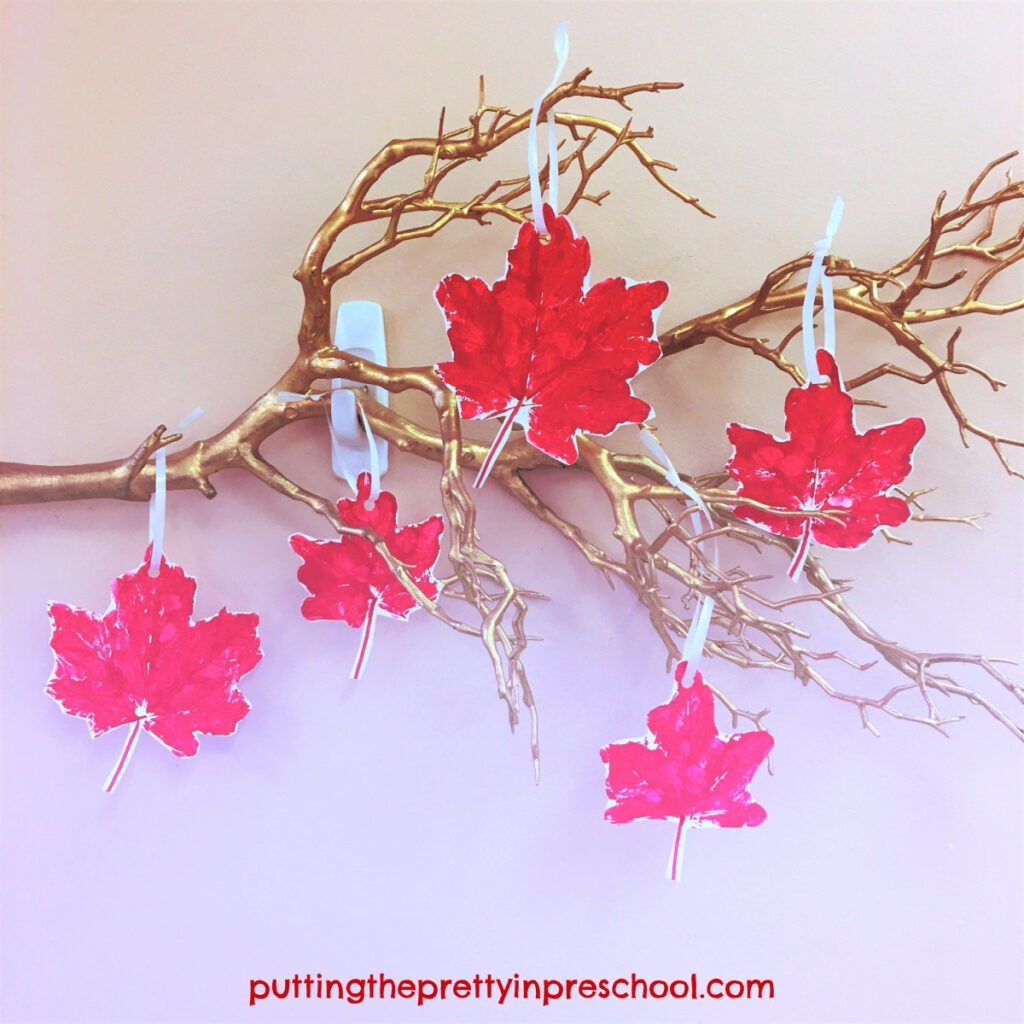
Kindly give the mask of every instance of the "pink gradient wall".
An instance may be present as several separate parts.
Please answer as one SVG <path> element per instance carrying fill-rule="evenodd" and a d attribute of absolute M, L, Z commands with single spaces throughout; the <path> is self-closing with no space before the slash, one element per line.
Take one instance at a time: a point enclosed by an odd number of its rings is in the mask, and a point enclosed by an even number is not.
<path fill-rule="evenodd" d="M 215 502 L 189 492 L 170 495 L 167 553 L 199 578 L 198 612 L 259 610 L 266 658 L 244 683 L 254 709 L 232 739 L 202 739 L 200 756 L 185 762 L 144 741 L 113 799 L 99 789 L 122 745 L 116 733 L 94 741 L 42 693 L 51 669 L 47 600 L 105 609 L 110 578 L 138 563 L 146 540 L 146 506 L 97 502 L 7 508 L 2 511 L 2 1019 L 7 1022 L 520 1020 L 874 1022 L 1024 1020 L 1021 743 L 975 707 L 943 737 L 921 726 L 880 719 L 881 739 L 861 729 L 856 711 L 777 673 L 743 673 L 710 659 L 705 673 L 748 706 L 771 706 L 775 772 L 752 785 L 769 818 L 758 830 L 701 831 L 689 839 L 683 885 L 664 880 L 671 824 L 606 825 L 600 746 L 641 732 L 645 711 L 668 693 L 663 655 L 635 599 L 609 588 L 557 537 L 543 532 L 490 488 L 480 497 L 482 537 L 524 584 L 554 598 L 530 611 L 530 671 L 542 714 L 542 785 L 534 787 L 526 735 L 510 736 L 482 649 L 421 615 L 405 626 L 383 621 L 366 678 L 347 682 L 356 633 L 302 620 L 289 532 L 323 529 L 311 511 L 235 474 L 220 476 Z M 635 124 L 657 126 L 652 152 L 681 166 L 677 181 L 718 215 L 713 221 L 674 201 L 622 156 L 607 167 L 611 199 L 574 217 L 594 248 L 595 273 L 667 278 L 673 288 L 660 323 L 668 326 L 742 295 L 820 236 L 834 195 L 843 194 L 847 212 L 834 250 L 868 266 L 884 266 L 918 244 L 940 189 L 957 196 L 987 162 L 1020 144 L 1022 10 L 1017 4 L 446 3 L 8 3 L 2 4 L 3 458 L 58 463 L 122 457 L 155 426 L 203 405 L 202 429 L 218 429 L 266 387 L 291 357 L 302 296 L 290 276 L 313 232 L 374 148 L 394 136 L 430 134 L 443 104 L 453 125 L 475 106 L 480 71 L 492 101 L 524 109 L 550 76 L 553 26 L 571 22 L 570 69 L 591 65 L 600 84 L 683 78 L 685 90 L 636 100 Z M 911 484 L 933 487 L 936 513 L 991 512 L 981 532 L 938 524 L 904 531 L 915 543 L 825 556 L 835 574 L 858 578 L 857 607 L 908 646 L 1021 656 L 1021 490 L 980 443 L 965 451 L 936 395 L 901 383 L 874 392 L 930 424 Z M 773 978 L 774 1002 L 490 1004 L 248 1002 L 249 979 L 322 973 L 341 978 L 382 971 L 393 977 L 524 976 Z M 785 383 L 730 349 L 707 345 L 642 377 L 681 469 L 703 473 L 723 464 L 729 418 L 779 428 Z M 447 351 L 432 285 L 450 270 L 498 275 L 512 231 L 502 225 L 459 228 L 376 261 L 335 296 L 384 304 L 393 363 L 433 362 Z M 1011 383 L 1000 396 L 965 380 L 965 402 L 994 428 L 1022 430 L 1020 319 L 965 324 L 964 352 Z M 310 487 L 331 487 L 324 426 L 307 422 L 271 440 L 267 455 Z M 436 511 L 435 467 L 397 455 L 387 481 L 410 520 Z M 840 348 L 851 370 L 879 361 L 887 342 L 840 321 Z M 558 501 L 588 496 L 552 477 L 541 488 Z M 843 638 L 811 617 L 823 648 Z M 403 411 L 429 418 L 425 401 L 399 399 Z M 522 174 L 526 155 L 516 150 L 501 169 Z M 887 421 L 885 411 L 864 409 L 862 426 Z M 1024 294 L 1019 274 L 1002 297 Z"/>

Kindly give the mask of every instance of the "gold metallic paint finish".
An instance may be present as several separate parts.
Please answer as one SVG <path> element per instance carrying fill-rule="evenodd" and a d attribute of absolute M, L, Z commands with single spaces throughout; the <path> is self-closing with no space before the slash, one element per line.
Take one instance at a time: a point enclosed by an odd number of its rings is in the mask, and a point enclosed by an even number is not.
<path fill-rule="evenodd" d="M 211 477 L 224 470 L 245 470 L 274 490 L 311 507 L 341 532 L 362 535 L 375 546 L 423 608 L 455 630 L 480 638 L 513 727 L 524 707 L 530 714 L 533 758 L 538 759 L 537 718 L 522 656 L 531 639 L 524 628 L 529 602 L 543 597 L 512 582 L 505 566 L 481 547 L 476 528 L 476 509 L 462 472 L 479 468 L 487 448 L 463 437 L 456 400 L 430 367 L 381 367 L 339 352 L 330 345 L 331 287 L 362 265 L 408 240 L 431 237 L 457 219 L 487 224 L 490 216 L 520 224 L 530 211 L 528 178 L 499 179 L 482 191 L 457 202 L 439 199 L 438 189 L 460 166 L 481 160 L 527 130 L 531 114 L 486 104 L 481 78 L 479 106 L 464 127 L 446 132 L 444 110 L 434 136 L 388 142 L 363 168 L 340 203 L 317 230 L 295 275 L 305 296 L 295 359 L 276 382 L 224 429 L 167 457 L 168 487 L 217 495 Z M 935 694 L 956 697 L 985 710 L 1022 739 L 1024 730 L 983 693 L 956 682 L 939 667 L 964 663 L 979 668 L 1022 705 L 1024 694 L 986 656 L 914 651 L 886 638 L 856 615 L 845 600 L 849 582 L 833 580 L 813 557 L 803 571 L 814 592 L 774 601 L 756 586 L 767 577 L 715 566 L 701 551 L 702 534 L 690 532 L 688 499 L 666 482 L 663 468 L 644 456 L 618 454 L 591 438 L 580 438 L 578 465 L 563 468 L 518 437 L 511 440 L 493 469 L 492 480 L 525 508 L 560 534 L 612 584 L 618 580 L 636 593 L 673 664 L 690 625 L 688 611 L 703 594 L 715 596 L 714 635 L 707 652 L 739 666 L 778 669 L 857 707 L 866 728 L 871 710 L 942 729 L 949 721 L 935 706 Z M 319 402 L 280 403 L 278 391 L 311 392 L 317 381 L 335 378 L 394 391 L 417 390 L 431 397 L 438 422 L 425 427 L 373 402 L 362 389 L 355 393 L 376 433 L 399 449 L 440 463 L 440 501 L 446 517 L 451 569 L 436 602 L 426 598 L 376 534 L 343 525 L 332 502 L 289 479 L 261 456 L 260 445 L 294 420 L 325 414 Z M 977 314 L 1000 315 L 1024 308 L 1024 300 L 990 304 L 982 295 L 1000 273 L 1024 256 L 1024 228 L 996 238 L 995 213 L 1024 197 L 1024 186 L 1011 182 L 985 192 L 990 173 L 1015 153 L 985 167 L 956 208 L 942 212 L 943 194 L 934 208 L 927 236 L 911 255 L 880 272 L 830 257 L 827 271 L 834 280 L 836 309 L 877 325 L 920 366 L 915 372 L 887 361 L 846 382 L 850 391 L 889 375 L 938 388 L 965 441 L 970 434 L 986 441 L 1012 475 L 1004 448 L 1024 442 L 987 430 L 967 418 L 951 386 L 954 375 L 978 374 L 996 391 L 1003 385 L 984 370 L 956 358 L 957 327 L 940 356 L 916 332 L 917 326 Z M 158 427 L 125 459 L 75 466 L 38 466 L 0 462 L 0 505 L 100 497 L 145 502 L 153 491 L 153 452 L 179 438 Z M 777 311 L 800 310 L 805 288 L 792 280 L 811 263 L 806 254 L 770 272 L 757 292 L 670 329 L 660 337 L 665 358 L 715 339 L 749 350 L 802 385 L 803 373 L 784 353 L 799 325 L 775 343 L 739 331 Z M 608 193 L 592 191 L 592 180 L 612 154 L 623 149 L 666 191 L 704 214 L 709 212 L 663 176 L 675 167 L 649 156 L 640 143 L 654 134 L 601 118 L 559 111 L 554 116 L 570 137 L 559 171 L 579 178 L 562 212 L 569 213 L 582 201 L 600 204 Z M 832 660 L 855 665 L 845 654 L 810 647 L 806 632 L 785 620 L 786 607 L 804 601 L 816 601 L 903 678 L 880 699 L 837 691 L 818 667 Z M 590 475 L 611 506 L 618 552 L 607 552 L 565 514 L 542 502 L 527 476 L 539 466 Z M 731 515 L 737 501 L 724 472 L 689 480 L 711 510 L 714 535 L 790 550 L 792 542 L 758 530 Z M 540 111 L 580 97 L 628 108 L 632 94 L 680 88 L 680 83 L 646 83 L 615 89 L 587 85 L 588 69 L 550 93 Z M 422 186 L 413 192 L 370 198 L 390 169 L 414 156 L 429 159 Z M 347 227 L 379 221 L 381 237 L 360 249 L 329 259 Z M 965 262 L 983 267 L 958 300 L 940 308 L 921 304 L 934 290 L 955 285 L 966 277 Z M 978 516 L 929 516 L 920 502 L 924 490 L 905 494 L 918 520 L 973 524 Z M 648 538 L 638 521 L 637 506 L 651 505 L 664 524 L 656 536 Z M 743 717 L 760 729 L 766 711 L 746 711 L 715 690 L 736 724 Z M 455 617 L 441 606 L 452 598 L 469 605 L 470 623 Z M 429 216 L 427 224 L 409 225 L 408 215 Z M 920 702 L 907 708 L 899 698 L 915 694 Z"/>

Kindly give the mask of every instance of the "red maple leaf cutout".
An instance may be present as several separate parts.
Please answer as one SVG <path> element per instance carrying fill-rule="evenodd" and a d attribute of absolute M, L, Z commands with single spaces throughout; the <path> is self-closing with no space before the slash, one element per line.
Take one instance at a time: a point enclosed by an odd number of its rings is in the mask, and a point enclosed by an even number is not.
<path fill-rule="evenodd" d="M 853 420 L 853 399 L 842 389 L 836 364 L 829 352 L 817 350 L 818 369 L 829 378 L 826 384 L 790 389 L 785 402 L 787 439 L 779 439 L 768 433 L 733 422 L 726 430 L 736 452 L 725 468 L 740 483 L 737 494 L 779 509 L 811 512 L 807 517 L 778 515 L 749 506 L 737 505 L 736 515 L 783 537 L 801 538 L 789 575 L 798 572 L 811 539 L 829 547 L 854 548 L 861 546 L 882 526 L 900 526 L 911 516 L 907 501 L 885 493 L 888 488 L 903 481 L 911 470 L 911 453 L 926 431 L 923 420 L 917 417 L 858 433 Z M 845 512 L 840 520 L 823 519 L 812 514 L 816 511 Z"/>
<path fill-rule="evenodd" d="M 746 789 L 758 767 L 772 748 L 774 738 L 764 730 L 733 735 L 724 740 L 719 737 L 714 723 L 714 696 L 698 671 L 690 688 L 681 686 L 686 664 L 681 662 L 676 671 L 677 690 L 670 703 L 655 707 L 648 715 L 649 738 L 612 743 L 601 750 L 601 757 L 607 766 L 606 792 L 610 800 L 604 819 L 618 824 L 641 819 L 679 819 L 671 865 L 671 875 L 675 879 L 680 841 L 685 823 L 689 821 L 727 827 L 757 826 L 767 817 L 764 808 L 753 802 Z"/>
<path fill-rule="evenodd" d="M 56 657 L 54 672 L 45 690 L 67 714 L 86 718 L 94 738 L 121 726 L 132 725 L 121 756 L 105 786 L 112 792 L 134 749 L 140 730 L 144 729 L 179 757 L 192 757 L 199 749 L 197 734 L 231 735 L 251 707 L 236 685 L 261 659 L 257 614 L 230 613 L 224 609 L 209 619 L 192 622 L 196 581 L 162 557 L 158 576 L 149 576 L 150 548 L 141 567 L 116 579 L 112 584 L 113 604 L 103 617 L 56 601 L 48 606 L 53 625 L 50 643 Z"/>
<path fill-rule="evenodd" d="M 320 540 L 295 533 L 290 539 L 291 547 L 304 561 L 297 571 L 298 578 L 311 594 L 302 604 L 302 614 L 309 620 L 343 620 L 355 628 L 365 626 L 362 640 L 351 678 L 358 678 L 369 650 L 376 611 L 404 620 L 417 606 L 417 601 L 396 576 L 382 555 L 364 538 L 348 535 L 332 540 Z M 438 586 L 431 572 L 439 554 L 439 543 L 444 524 L 438 514 L 418 524 L 397 528 L 397 500 L 391 492 L 381 491 L 372 509 L 367 508 L 371 485 L 370 474 L 364 473 L 358 477 L 356 499 L 340 499 L 337 506 L 340 517 L 347 525 L 372 528 L 382 537 L 389 552 L 407 567 L 410 577 L 425 596 L 432 599 L 437 596 Z"/>
<path fill-rule="evenodd" d="M 491 287 L 480 279 L 451 275 L 441 281 L 434 295 L 446 318 L 453 359 L 436 366 L 441 379 L 458 395 L 461 415 L 474 419 L 508 416 L 487 458 L 493 461 L 517 419 L 525 428 L 528 442 L 563 463 L 573 464 L 579 456 L 575 436 L 580 431 L 606 436 L 622 424 L 643 422 L 651 415 L 650 406 L 632 393 L 630 381 L 640 367 L 651 364 L 662 354 L 654 332 L 655 310 L 665 302 L 669 288 L 662 280 L 629 285 L 623 277 L 606 279 L 586 291 L 583 286 L 591 264 L 588 240 L 575 236 L 567 218 L 555 216 L 548 205 L 543 211 L 551 239 L 545 243 L 533 223 L 524 223 L 508 256 L 506 274 Z M 486 462 L 478 485 L 490 467 Z"/>

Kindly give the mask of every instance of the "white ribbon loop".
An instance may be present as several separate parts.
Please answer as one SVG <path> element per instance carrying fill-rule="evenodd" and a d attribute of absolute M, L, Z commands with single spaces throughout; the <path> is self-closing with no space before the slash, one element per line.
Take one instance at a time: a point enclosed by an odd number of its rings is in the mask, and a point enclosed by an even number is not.
<path fill-rule="evenodd" d="M 154 489 L 149 508 L 149 539 L 152 546 L 148 574 L 152 577 L 158 577 L 163 556 L 166 515 L 166 471 L 167 451 L 166 446 L 158 449 L 154 458 L 155 468 L 155 480 Z M 204 413 L 201 407 L 196 407 L 174 427 L 171 434 L 181 433 L 199 417 Z"/>
<path fill-rule="evenodd" d="M 547 233 L 543 211 L 543 199 L 539 180 L 537 130 L 540 108 L 547 95 L 557 87 L 568 57 L 568 24 L 564 22 L 557 27 L 554 40 L 554 48 L 557 59 L 556 70 L 548 86 L 537 99 L 532 110 L 527 140 L 529 173 L 534 223 L 540 233 Z M 549 200 L 554 213 L 558 213 L 558 162 L 554 115 L 550 111 L 547 116 L 549 161 Z"/>
<path fill-rule="evenodd" d="M 381 487 L 381 476 L 379 450 L 368 417 L 361 403 L 357 403 L 359 413 L 366 435 L 369 446 L 371 488 L 368 501 L 375 502 L 380 495 Z"/>
<path fill-rule="evenodd" d="M 694 677 L 702 657 L 713 611 L 714 602 L 711 595 L 702 595 L 696 603 L 682 653 L 682 660 L 687 664 L 680 685 L 686 688 Z M 665 469 L 668 482 L 694 501 L 697 507 L 694 514 L 699 524 L 702 515 L 708 530 L 714 529 L 708 508 L 694 488 L 680 478 L 669 457 L 652 432 L 641 425 L 640 432 L 641 441 Z M 718 547 L 716 538 L 711 539 L 712 562 L 718 564 Z"/>
<path fill-rule="evenodd" d="M 802 309 L 802 337 L 804 357 L 808 382 L 812 384 L 825 383 L 825 378 L 818 372 L 815 351 L 813 317 L 815 300 L 819 284 L 821 288 L 824 329 L 824 349 L 834 356 L 836 347 L 835 314 L 832 280 L 824 272 L 824 262 L 842 218 L 844 201 L 839 196 L 834 202 L 824 238 L 816 242 Z"/>

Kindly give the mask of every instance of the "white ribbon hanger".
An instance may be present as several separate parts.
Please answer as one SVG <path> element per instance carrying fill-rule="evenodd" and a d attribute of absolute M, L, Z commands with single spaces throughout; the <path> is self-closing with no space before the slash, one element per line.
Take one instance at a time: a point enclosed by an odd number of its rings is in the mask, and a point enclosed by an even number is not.
<path fill-rule="evenodd" d="M 149 538 L 152 548 L 148 573 L 152 577 L 158 577 L 163 554 L 166 519 L 166 484 L 167 446 L 158 449 L 154 457 L 155 469 L 154 491 L 149 504 Z M 185 429 L 203 414 L 202 407 L 197 407 L 180 421 L 171 432 L 172 434 L 183 433 Z"/>
<path fill-rule="evenodd" d="M 548 86 L 537 99 L 532 110 L 527 140 L 529 173 L 534 222 L 539 233 L 547 233 L 543 211 L 543 199 L 539 179 L 537 133 L 540 107 L 548 94 L 557 87 L 566 63 L 568 54 L 568 23 L 563 22 L 556 29 L 554 47 L 557 60 L 556 69 Z M 549 111 L 547 115 L 548 138 L 549 178 L 548 184 L 549 204 L 557 216 L 558 210 L 558 193 L 559 175 L 554 113 Z"/>
<path fill-rule="evenodd" d="M 841 197 L 837 197 L 833 205 L 824 237 L 814 244 L 814 252 L 803 303 L 801 327 L 804 359 L 807 379 L 806 388 L 826 383 L 827 378 L 818 371 L 813 320 L 815 301 L 819 285 L 822 293 L 822 309 L 824 328 L 824 350 L 834 357 L 836 349 L 835 313 L 832 280 L 824 271 L 824 262 L 842 218 L 844 204 Z M 806 520 L 794 557 L 787 571 L 789 579 L 797 579 L 802 571 L 810 549 L 810 520 Z M 839 374 L 839 387 L 844 386 Z"/>
<path fill-rule="evenodd" d="M 842 198 L 838 197 L 833 204 L 825 236 L 814 244 L 814 252 L 802 309 L 802 339 L 805 365 L 809 384 L 825 383 L 825 378 L 818 372 L 816 359 L 813 320 L 815 300 L 819 284 L 822 292 L 822 306 L 824 326 L 824 349 L 831 355 L 835 355 L 836 345 L 835 314 L 832 280 L 824 271 L 824 262 L 842 218 L 844 204 Z"/>
<path fill-rule="evenodd" d="M 705 594 L 699 598 L 694 608 L 690 628 L 685 639 L 681 659 L 687 664 L 680 685 L 686 687 L 694 677 L 702 657 L 713 610 L 713 596 Z M 641 426 L 640 435 L 643 444 L 666 470 L 666 481 L 695 502 L 694 516 L 698 523 L 702 517 L 709 531 L 714 528 L 708 508 L 696 490 L 680 478 L 669 457 L 651 430 Z M 718 552 L 717 537 L 711 539 L 711 552 L 713 564 L 718 564 Z"/>

